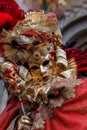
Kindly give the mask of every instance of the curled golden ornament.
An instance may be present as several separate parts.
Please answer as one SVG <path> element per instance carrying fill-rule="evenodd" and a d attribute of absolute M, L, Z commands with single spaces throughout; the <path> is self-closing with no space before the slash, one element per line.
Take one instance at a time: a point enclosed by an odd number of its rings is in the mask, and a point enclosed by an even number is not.
<path fill-rule="evenodd" d="M 18 123 L 16 123 L 17 127 L 16 125 L 17 129 L 18 130 L 22 130 L 20 129 L 28 130 L 29 126 L 33 125 L 32 124 L 32 121 L 31 120 L 28 116 L 24 115 L 23 115 L 19 117 L 16 122 Z"/>
<path fill-rule="evenodd" d="M 57 58 L 61 57 L 65 59 L 67 59 L 66 54 L 66 53 L 63 49 L 62 50 L 59 46 L 56 51 Z"/>

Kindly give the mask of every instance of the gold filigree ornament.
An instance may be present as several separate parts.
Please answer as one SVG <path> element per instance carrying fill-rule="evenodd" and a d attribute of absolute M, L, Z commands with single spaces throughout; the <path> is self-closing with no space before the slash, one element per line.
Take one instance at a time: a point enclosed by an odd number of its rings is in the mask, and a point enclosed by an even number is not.
<path fill-rule="evenodd" d="M 24 115 L 20 116 L 17 120 L 17 130 L 22 130 L 20 129 L 27 130 L 28 130 L 29 126 L 32 124 L 31 120 L 28 116 Z"/>

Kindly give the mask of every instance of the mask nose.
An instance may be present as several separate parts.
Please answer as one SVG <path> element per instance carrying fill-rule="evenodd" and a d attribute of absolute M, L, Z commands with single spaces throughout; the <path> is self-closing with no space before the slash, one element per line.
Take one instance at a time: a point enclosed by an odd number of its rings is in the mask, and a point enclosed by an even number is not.
<path fill-rule="evenodd" d="M 40 69 L 42 74 L 44 74 L 46 72 L 46 68 L 44 66 L 40 65 Z"/>

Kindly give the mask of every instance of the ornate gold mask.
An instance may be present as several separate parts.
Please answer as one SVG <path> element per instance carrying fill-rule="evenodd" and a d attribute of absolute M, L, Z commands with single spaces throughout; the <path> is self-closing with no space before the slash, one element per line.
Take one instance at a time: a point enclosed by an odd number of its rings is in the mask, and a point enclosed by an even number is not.
<path fill-rule="evenodd" d="M 38 45 L 40 46 L 37 45 L 34 49 L 33 47 L 32 53 L 32 55 L 30 50 L 29 54 L 30 52 L 29 63 L 28 61 L 29 65 L 30 72 L 33 78 L 33 80 L 38 82 L 39 81 L 44 83 L 48 81 L 50 78 L 51 80 L 53 76 L 54 78 L 56 71 L 56 65 L 54 55 L 53 57 L 51 53 L 55 53 L 53 44 L 51 43 L 49 44 L 45 46 L 44 47 L 44 43 L 43 45 Z"/>

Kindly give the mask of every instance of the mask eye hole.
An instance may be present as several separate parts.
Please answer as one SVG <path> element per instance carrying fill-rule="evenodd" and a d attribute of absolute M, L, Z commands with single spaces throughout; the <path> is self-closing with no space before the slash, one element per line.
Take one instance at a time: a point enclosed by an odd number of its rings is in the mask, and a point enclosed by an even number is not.
<path fill-rule="evenodd" d="M 37 66 L 32 66 L 31 68 L 32 70 L 36 70 L 40 68 Z"/>
<path fill-rule="evenodd" d="M 43 66 L 44 66 L 48 65 L 50 61 L 48 60 L 43 62 Z"/>

